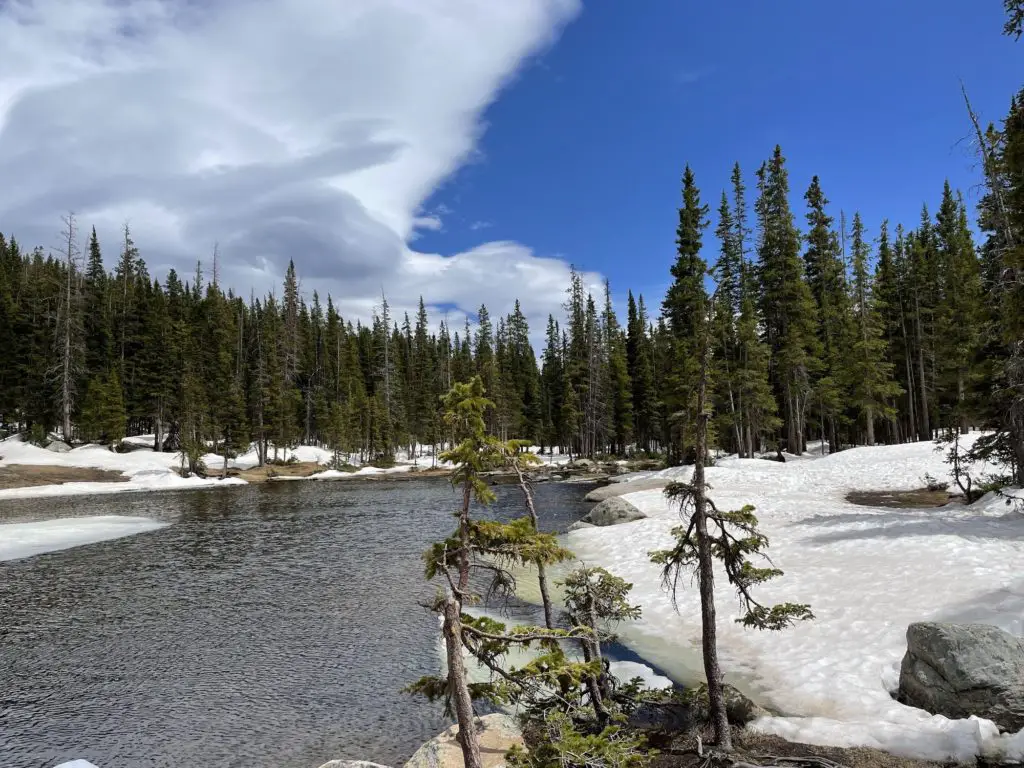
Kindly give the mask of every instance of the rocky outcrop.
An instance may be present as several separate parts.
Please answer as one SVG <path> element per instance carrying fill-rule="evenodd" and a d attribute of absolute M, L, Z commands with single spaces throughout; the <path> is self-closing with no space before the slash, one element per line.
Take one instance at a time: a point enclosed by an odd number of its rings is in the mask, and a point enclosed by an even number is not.
<path fill-rule="evenodd" d="M 670 482 L 667 478 L 646 478 L 627 482 L 616 483 L 592 490 L 586 495 L 585 501 L 600 502 L 612 498 L 620 497 L 624 495 L 643 491 L 664 489 Z"/>
<path fill-rule="evenodd" d="M 632 504 L 619 497 L 613 497 L 600 502 L 586 515 L 582 518 L 582 522 L 589 523 L 596 526 L 608 526 L 626 523 L 646 518 L 645 514 Z"/>
<path fill-rule="evenodd" d="M 483 768 L 502 768 L 505 764 L 505 754 L 513 745 L 524 745 L 522 732 L 514 719 L 505 714 L 491 714 L 476 719 L 478 741 L 480 749 Z M 461 748 L 458 738 L 458 728 L 456 724 L 446 731 L 422 746 L 405 765 L 405 768 L 463 768 L 464 764 Z"/>
<path fill-rule="evenodd" d="M 907 705 L 952 718 L 965 718 L 972 715 L 991 720 L 1004 730 L 1014 732 L 1024 728 L 1024 641 L 993 626 L 978 624 L 946 624 L 929 622 L 910 624 L 907 633 L 908 647 L 901 666 L 898 700 Z"/>

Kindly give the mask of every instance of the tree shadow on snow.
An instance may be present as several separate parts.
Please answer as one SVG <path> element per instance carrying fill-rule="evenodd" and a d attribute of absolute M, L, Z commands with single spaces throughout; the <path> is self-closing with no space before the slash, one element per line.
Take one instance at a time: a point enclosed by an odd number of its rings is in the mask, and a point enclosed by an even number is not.
<path fill-rule="evenodd" d="M 1014 512 L 999 516 L 988 515 L 964 516 L 962 512 L 957 515 L 944 515 L 932 512 L 927 516 L 918 511 L 892 511 L 872 513 L 851 513 L 836 515 L 815 515 L 796 522 L 792 525 L 830 527 L 856 525 L 856 528 L 820 534 L 809 538 L 809 543 L 824 544 L 860 540 L 937 536 L 954 536 L 966 539 L 983 539 L 1013 541 L 1024 541 L 1024 515 Z"/>

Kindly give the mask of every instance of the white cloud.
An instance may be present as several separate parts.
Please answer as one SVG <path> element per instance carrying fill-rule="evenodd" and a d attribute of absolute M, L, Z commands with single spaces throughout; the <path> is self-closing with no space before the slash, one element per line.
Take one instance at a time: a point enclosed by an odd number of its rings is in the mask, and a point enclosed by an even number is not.
<path fill-rule="evenodd" d="M 579 0 L 344 0 L 219 0 L 7 0 L 0 4 L 0 179 L 0 227 L 28 245 L 53 243 L 61 212 L 75 209 L 84 228 L 95 224 L 110 263 L 116 256 L 119 227 L 126 219 L 153 274 L 174 267 L 187 276 L 218 241 L 223 281 L 245 294 L 279 283 L 289 257 L 294 259 L 307 291 L 331 292 L 342 307 L 364 319 L 383 285 L 396 306 L 414 307 L 420 292 L 431 305 L 452 304 L 471 311 L 483 301 L 503 312 L 518 295 L 536 319 L 559 309 L 567 266 L 514 243 L 488 243 L 453 257 L 417 253 L 408 247 L 417 229 L 439 229 L 448 210 L 420 211 L 432 191 L 477 150 L 482 112 L 528 57 L 549 44 L 579 9 Z"/>

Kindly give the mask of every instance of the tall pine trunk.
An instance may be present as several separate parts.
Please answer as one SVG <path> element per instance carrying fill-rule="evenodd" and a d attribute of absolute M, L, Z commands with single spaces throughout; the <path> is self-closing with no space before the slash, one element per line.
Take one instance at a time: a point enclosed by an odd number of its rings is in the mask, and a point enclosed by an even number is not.
<path fill-rule="evenodd" d="M 696 450 L 693 478 L 695 529 L 698 542 L 698 567 L 701 604 L 703 658 L 708 689 L 710 709 L 717 744 L 724 752 L 733 750 L 724 694 L 723 677 L 718 657 L 716 609 L 714 599 L 714 556 L 708 532 L 705 468 L 708 445 L 708 424 L 709 416 L 707 404 L 708 354 L 706 347 L 702 351 L 697 393 Z"/>

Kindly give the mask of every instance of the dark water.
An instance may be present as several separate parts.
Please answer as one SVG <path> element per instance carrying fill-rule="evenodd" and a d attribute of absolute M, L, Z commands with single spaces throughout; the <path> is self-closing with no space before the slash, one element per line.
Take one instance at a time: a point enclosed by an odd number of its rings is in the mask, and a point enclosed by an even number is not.
<path fill-rule="evenodd" d="M 439 670 L 436 618 L 419 605 L 435 593 L 422 579 L 421 551 L 451 530 L 456 496 L 446 481 L 286 483 L 181 493 L 158 493 L 0 502 L 0 522 L 105 514 L 154 517 L 174 524 L 161 530 L 0 564 L 0 768 L 49 768 L 65 760 L 84 758 L 104 768 L 313 768 L 332 758 L 358 758 L 399 766 L 420 744 L 448 726 L 438 707 L 400 692 L 404 685 Z M 586 485 L 538 485 L 538 507 L 547 530 L 563 530 L 586 512 Z M 522 514 L 516 489 L 504 488 L 491 514 L 506 518 Z"/>

